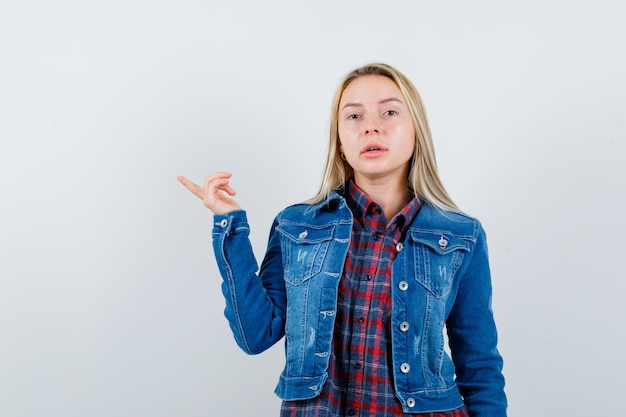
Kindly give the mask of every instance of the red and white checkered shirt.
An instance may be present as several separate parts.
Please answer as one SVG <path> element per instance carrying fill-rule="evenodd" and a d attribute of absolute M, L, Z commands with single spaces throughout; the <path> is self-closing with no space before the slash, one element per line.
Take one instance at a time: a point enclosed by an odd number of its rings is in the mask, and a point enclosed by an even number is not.
<path fill-rule="evenodd" d="M 415 198 L 388 223 L 381 207 L 368 197 L 351 181 L 347 186 L 346 199 L 354 217 L 351 241 L 342 278 L 339 285 L 337 313 L 333 337 L 333 353 L 329 365 L 329 377 L 320 395 L 312 399 L 299 401 L 284 401 L 281 410 L 281 417 L 342 417 L 346 416 L 379 417 L 411 416 L 416 417 L 469 417 L 465 407 L 450 411 L 419 414 L 403 413 L 400 403 L 395 395 L 391 370 L 391 296 L 390 291 L 392 264 L 397 254 L 396 245 L 404 239 L 405 234 L 420 208 L 419 198 Z"/>

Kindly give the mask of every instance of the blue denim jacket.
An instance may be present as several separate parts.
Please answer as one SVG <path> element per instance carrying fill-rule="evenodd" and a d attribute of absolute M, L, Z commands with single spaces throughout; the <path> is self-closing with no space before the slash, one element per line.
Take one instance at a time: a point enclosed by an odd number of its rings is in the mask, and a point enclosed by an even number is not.
<path fill-rule="evenodd" d="M 405 413 L 449 410 L 466 404 L 472 417 L 499 417 L 507 415 L 501 357 L 496 349 L 497 335 L 491 307 L 491 283 L 484 229 L 477 220 L 463 214 L 444 211 L 426 201 L 411 226 L 393 264 L 392 277 L 392 354 L 394 387 Z M 316 205 L 300 204 L 289 207 L 278 214 L 271 228 L 267 251 L 259 271 L 249 239 L 249 227 L 244 210 L 214 216 L 213 247 L 223 280 L 222 289 L 226 302 L 225 314 L 239 346 L 249 354 L 261 353 L 285 336 L 286 364 L 275 391 L 284 400 L 308 399 L 318 395 L 326 381 L 337 302 L 338 287 L 349 246 L 353 221 L 352 214 L 341 194 L 332 193 L 326 201 Z M 444 351 L 446 329 L 452 358 Z"/>

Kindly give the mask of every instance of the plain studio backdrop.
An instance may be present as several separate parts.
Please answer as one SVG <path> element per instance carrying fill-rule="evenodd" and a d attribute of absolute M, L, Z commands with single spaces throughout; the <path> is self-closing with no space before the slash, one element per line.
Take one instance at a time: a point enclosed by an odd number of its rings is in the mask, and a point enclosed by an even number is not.
<path fill-rule="evenodd" d="M 193 0 L 55 1 L 1 0 L 0 15 L 0 415 L 9 417 L 276 416 L 281 402 L 272 393 L 283 365 L 283 341 L 260 356 L 247 356 L 236 347 L 223 313 L 224 303 L 211 246 L 212 215 L 174 179 L 181 174 L 199 182 L 215 170 L 231 170 L 239 203 L 249 212 L 254 250 L 261 258 L 272 219 L 285 206 L 313 196 L 319 184 L 326 150 L 331 98 L 343 74 L 370 61 L 385 61 L 403 71 L 419 88 L 429 114 L 441 175 L 451 195 L 466 212 L 479 218 L 487 229 L 493 273 L 494 303 L 512 417 L 616 415 L 623 411 L 625 360 L 624 244 L 626 201 L 626 4 L 622 1 L 328 1 L 203 1 Z"/>

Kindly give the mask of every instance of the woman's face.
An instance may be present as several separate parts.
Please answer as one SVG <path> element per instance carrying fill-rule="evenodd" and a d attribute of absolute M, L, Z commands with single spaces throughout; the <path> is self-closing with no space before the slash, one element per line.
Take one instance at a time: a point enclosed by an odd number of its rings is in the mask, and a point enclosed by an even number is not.
<path fill-rule="evenodd" d="M 338 118 L 338 127 L 340 142 L 340 149 L 349 164 L 354 170 L 355 181 L 358 185 L 363 180 L 380 180 L 405 181 L 408 175 L 408 167 L 415 145 L 415 130 L 409 109 L 399 89 L 391 79 L 377 75 L 368 75 L 357 78 L 348 85 L 341 96 Z"/>

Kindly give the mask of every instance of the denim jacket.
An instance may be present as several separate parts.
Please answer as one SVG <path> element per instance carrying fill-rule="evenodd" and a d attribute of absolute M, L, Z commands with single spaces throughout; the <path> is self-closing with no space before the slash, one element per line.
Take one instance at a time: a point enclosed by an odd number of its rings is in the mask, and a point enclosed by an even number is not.
<path fill-rule="evenodd" d="M 442 210 L 425 201 L 407 234 L 392 267 L 392 347 L 393 381 L 397 397 L 406 413 L 451 410 L 465 403 L 472 417 L 501 417 L 507 415 L 501 357 L 496 349 L 497 335 L 491 307 L 491 283 L 484 229 L 478 221 L 466 215 Z M 249 228 L 245 212 L 240 210 L 214 216 L 213 244 L 218 266 L 223 278 L 222 290 L 226 301 L 225 313 L 238 345 L 249 354 L 261 353 L 285 336 L 286 363 L 275 391 L 284 400 L 309 399 L 319 394 L 327 378 L 339 283 L 349 247 L 353 217 L 343 197 L 334 191 L 326 201 L 315 205 L 300 204 L 289 207 L 278 214 L 271 228 L 266 254 L 259 270 L 249 239 Z M 448 336 L 451 358 L 445 350 L 445 330 Z"/>

